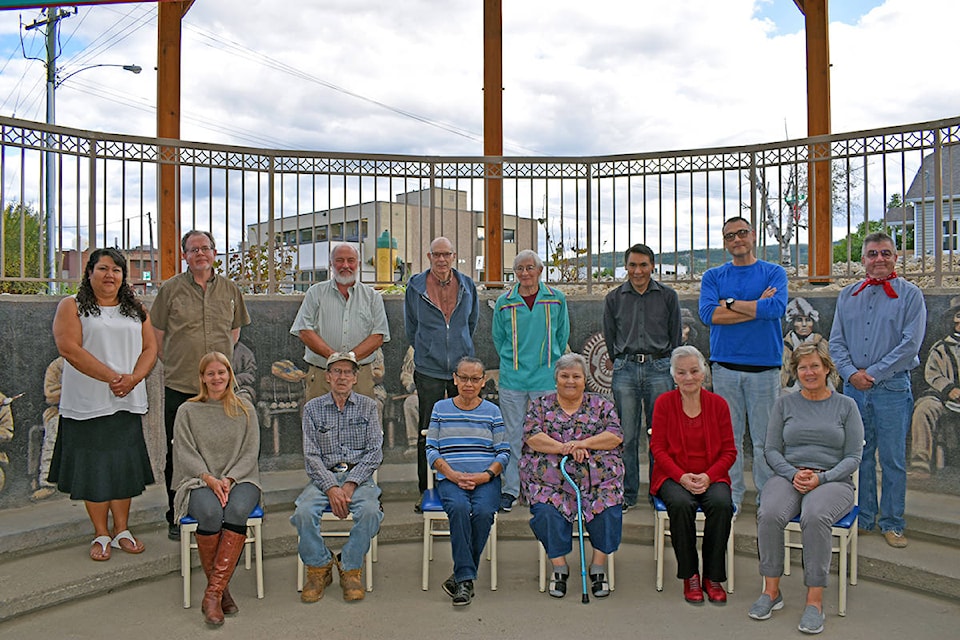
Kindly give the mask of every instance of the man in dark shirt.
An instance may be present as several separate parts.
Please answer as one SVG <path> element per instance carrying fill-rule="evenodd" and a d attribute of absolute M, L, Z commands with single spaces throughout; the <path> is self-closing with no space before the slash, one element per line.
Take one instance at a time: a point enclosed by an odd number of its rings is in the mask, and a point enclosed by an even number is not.
<path fill-rule="evenodd" d="M 651 425 L 654 401 L 661 394 L 673 388 L 673 382 L 669 369 L 671 351 L 681 344 L 681 313 L 677 292 L 651 278 L 656 260 L 653 252 L 647 245 L 635 244 L 624 253 L 627 281 L 606 295 L 603 322 L 604 339 L 609 356 L 613 362 L 613 393 L 623 432 L 624 488 L 624 510 L 636 504 L 639 490 L 639 448 L 641 429 L 640 411 L 642 407 L 647 428 Z"/>

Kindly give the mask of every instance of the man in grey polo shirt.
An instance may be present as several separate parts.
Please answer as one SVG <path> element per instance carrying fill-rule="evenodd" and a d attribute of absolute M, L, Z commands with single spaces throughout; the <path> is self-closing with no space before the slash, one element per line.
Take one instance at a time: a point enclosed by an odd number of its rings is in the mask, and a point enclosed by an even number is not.
<path fill-rule="evenodd" d="M 304 360 L 310 365 L 307 380 L 306 400 L 318 397 L 330 391 L 325 372 L 328 357 L 335 352 L 353 352 L 360 366 L 354 391 L 374 399 L 374 382 L 371 367 L 378 348 L 390 339 L 389 328 L 382 298 L 375 290 L 359 281 L 360 256 L 356 248 L 348 244 L 337 244 L 331 253 L 330 262 L 333 276 L 330 280 L 312 285 L 306 293 L 290 332 L 305 344 Z"/>

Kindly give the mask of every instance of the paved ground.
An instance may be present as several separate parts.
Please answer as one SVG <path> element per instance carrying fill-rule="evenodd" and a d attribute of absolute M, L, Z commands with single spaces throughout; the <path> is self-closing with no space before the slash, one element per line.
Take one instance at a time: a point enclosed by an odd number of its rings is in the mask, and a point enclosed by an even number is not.
<path fill-rule="evenodd" d="M 737 591 L 725 607 L 688 605 L 682 600 L 679 581 L 669 577 L 661 594 L 654 589 L 654 565 L 650 545 L 624 545 L 617 559 L 617 589 L 609 598 L 581 604 L 578 577 L 571 579 L 571 593 L 560 601 L 538 592 L 535 547 L 531 541 L 509 540 L 500 542 L 500 583 L 498 591 L 490 592 L 487 569 L 482 567 L 475 601 L 468 607 L 454 608 L 438 586 L 451 570 L 448 543 L 438 541 L 429 592 L 420 591 L 421 546 L 417 544 L 380 544 L 380 560 L 374 567 L 375 590 L 361 603 L 343 603 L 336 580 L 324 600 L 314 605 L 302 605 L 295 590 L 295 556 L 266 560 L 266 597 L 256 600 L 254 576 L 240 567 L 231 585 L 242 611 L 227 621 L 219 634 L 232 640 L 276 638 L 373 639 L 414 638 L 422 639 L 565 638 L 569 637 L 686 639 L 692 638 L 749 640 L 804 636 L 796 629 L 803 603 L 802 578 L 798 570 L 783 580 L 787 606 L 765 622 L 750 621 L 745 612 L 758 594 L 757 561 L 747 556 L 736 557 Z M 199 609 L 202 578 L 194 572 L 194 607 L 181 608 L 181 582 L 176 573 L 98 597 L 76 601 L 0 624 L 0 638 L 23 640 L 128 638 L 139 640 L 196 638 L 208 633 Z M 863 580 L 849 591 L 848 616 L 837 617 L 837 591 L 829 587 L 826 599 L 826 633 L 833 637 L 935 639 L 956 637 L 960 614 L 960 602 L 943 600 Z M 676 570 L 670 550 L 666 570 Z M 577 562 L 576 549 L 570 558 L 571 566 Z"/>

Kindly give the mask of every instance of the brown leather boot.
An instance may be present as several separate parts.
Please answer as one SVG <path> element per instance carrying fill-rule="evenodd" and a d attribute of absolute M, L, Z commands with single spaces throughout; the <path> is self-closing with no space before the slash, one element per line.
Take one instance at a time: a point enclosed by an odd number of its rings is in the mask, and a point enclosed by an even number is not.
<path fill-rule="evenodd" d="M 218 626 L 223 624 L 224 620 L 221 602 L 223 593 L 231 578 L 244 547 L 246 536 L 229 530 L 222 530 L 220 540 L 202 603 L 202 611 L 208 624 Z"/>
<path fill-rule="evenodd" d="M 220 539 L 220 532 L 213 535 L 208 535 L 196 534 L 196 539 L 198 547 L 198 552 L 204 573 L 208 580 L 210 576 Z M 226 615 L 232 615 L 237 613 L 239 609 L 226 587 L 222 593 L 221 606 L 222 612 Z"/>
<path fill-rule="evenodd" d="M 324 596 L 324 589 L 332 583 L 332 571 L 334 560 L 332 560 L 323 566 L 306 566 L 306 580 L 301 592 L 301 601 L 305 603 L 313 603 L 319 601 Z"/>
<path fill-rule="evenodd" d="M 361 578 L 362 568 L 351 570 L 343 570 L 338 556 L 336 564 L 339 576 L 340 585 L 343 592 L 343 599 L 346 601 L 358 601 L 364 599 L 365 595 L 365 591 L 361 583 Z"/>

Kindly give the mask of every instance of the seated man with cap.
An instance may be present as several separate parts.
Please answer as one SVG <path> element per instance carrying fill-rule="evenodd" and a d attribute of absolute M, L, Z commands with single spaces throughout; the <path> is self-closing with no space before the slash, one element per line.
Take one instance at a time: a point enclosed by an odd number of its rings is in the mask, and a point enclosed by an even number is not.
<path fill-rule="evenodd" d="M 353 352 L 337 352 L 329 356 L 325 373 L 331 391 L 304 404 L 302 424 L 305 466 L 310 482 L 297 499 L 295 512 L 290 521 L 297 528 L 299 537 L 298 553 L 306 567 L 306 579 L 300 599 L 307 604 L 322 599 L 325 587 L 331 584 L 335 564 L 345 601 L 362 600 L 366 594 L 360 581 L 364 557 L 378 531 L 383 516 L 379 502 L 381 492 L 373 480 L 373 474 L 382 462 L 382 431 L 377 404 L 374 400 L 354 392 L 359 364 Z M 339 519 L 352 515 L 354 523 L 341 552 L 334 557 L 321 536 L 321 514 L 327 506 Z"/>

